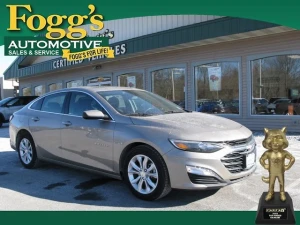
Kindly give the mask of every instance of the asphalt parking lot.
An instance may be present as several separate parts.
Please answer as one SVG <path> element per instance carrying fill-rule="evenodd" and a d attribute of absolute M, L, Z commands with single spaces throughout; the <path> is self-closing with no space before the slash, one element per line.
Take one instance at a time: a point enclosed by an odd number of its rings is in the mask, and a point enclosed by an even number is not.
<path fill-rule="evenodd" d="M 261 176 L 268 174 L 259 164 L 255 173 L 246 180 L 239 182 L 218 190 L 202 191 L 188 191 L 174 190 L 166 197 L 154 202 L 146 202 L 138 199 L 133 196 L 125 184 L 121 181 L 51 164 L 45 164 L 37 169 L 31 170 L 24 169 L 20 163 L 16 152 L 11 149 L 9 144 L 8 125 L 4 125 L 0 130 L 0 210 L 92 210 L 108 211 L 121 210 L 162 210 L 175 211 L 173 210 L 206 211 L 229 210 L 256 211 L 260 197 L 263 191 L 268 191 L 268 185 L 261 181 Z M 289 145 L 288 151 L 293 154 L 296 159 L 294 166 L 285 174 L 286 190 L 289 193 L 293 200 L 295 210 L 300 210 L 300 177 L 299 173 L 300 169 L 300 135 L 288 135 Z M 258 148 L 258 158 L 264 151 L 261 144 L 264 137 L 262 133 L 254 133 Z M 279 190 L 278 184 L 275 190 Z"/>

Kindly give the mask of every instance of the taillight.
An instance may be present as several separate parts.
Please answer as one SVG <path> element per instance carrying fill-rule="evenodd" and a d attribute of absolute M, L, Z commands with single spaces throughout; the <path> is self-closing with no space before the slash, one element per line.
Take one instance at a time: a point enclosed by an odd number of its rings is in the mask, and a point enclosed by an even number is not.
<path fill-rule="evenodd" d="M 9 119 L 9 123 L 14 117 L 14 115 L 11 115 Z"/>

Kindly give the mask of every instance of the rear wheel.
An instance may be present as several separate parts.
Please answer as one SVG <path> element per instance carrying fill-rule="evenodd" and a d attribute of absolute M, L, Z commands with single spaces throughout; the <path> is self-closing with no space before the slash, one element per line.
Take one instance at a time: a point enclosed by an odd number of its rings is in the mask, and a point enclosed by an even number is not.
<path fill-rule="evenodd" d="M 37 167 L 39 163 L 34 142 L 32 138 L 29 134 L 23 134 L 18 138 L 17 142 L 17 146 L 19 158 L 22 164 L 25 168 L 30 169 Z"/>
<path fill-rule="evenodd" d="M 149 201 L 155 200 L 163 197 L 167 195 L 171 190 L 170 182 L 167 167 L 164 161 L 159 153 L 155 150 L 150 147 L 145 145 L 141 145 L 133 148 L 126 157 L 123 170 L 125 180 L 130 189 L 135 196 L 141 199 Z"/>

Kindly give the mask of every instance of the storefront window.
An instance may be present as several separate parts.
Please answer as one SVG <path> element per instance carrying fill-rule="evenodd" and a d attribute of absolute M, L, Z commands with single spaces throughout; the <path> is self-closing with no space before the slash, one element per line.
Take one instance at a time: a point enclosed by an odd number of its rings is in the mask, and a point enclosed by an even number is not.
<path fill-rule="evenodd" d="M 88 80 L 87 81 L 87 86 L 112 86 L 112 84 L 111 77 L 107 76 L 109 77 L 98 77 L 92 78 Z"/>
<path fill-rule="evenodd" d="M 65 84 L 67 84 L 67 88 L 75 87 L 82 86 L 83 86 L 83 81 L 81 80 L 72 80 L 74 81 L 70 81 Z"/>
<path fill-rule="evenodd" d="M 118 86 L 125 87 L 130 87 L 142 89 L 144 88 L 143 85 L 143 74 L 141 73 L 126 73 L 128 74 L 123 74 L 118 76 Z"/>
<path fill-rule="evenodd" d="M 300 115 L 300 108 L 298 106 L 300 101 L 300 97 L 299 93 L 300 89 L 300 55 L 281 55 L 279 56 L 275 56 L 258 59 L 251 61 L 252 79 L 252 100 L 251 113 L 257 115 L 272 115 L 276 114 L 281 115 Z"/>
<path fill-rule="evenodd" d="M 62 83 L 52 83 L 54 84 L 50 84 L 49 87 L 49 91 L 52 91 L 62 89 Z"/>
<path fill-rule="evenodd" d="M 44 94 L 45 92 L 45 85 L 38 85 L 40 86 L 36 86 L 34 89 L 34 95 L 36 96 L 40 96 Z"/>
<path fill-rule="evenodd" d="M 32 95 L 31 92 L 31 88 L 29 87 L 25 87 L 27 88 L 23 88 L 22 91 L 22 95 L 25 96 L 31 96 Z"/>
<path fill-rule="evenodd" d="M 212 63 L 198 66 L 194 67 L 195 77 L 195 86 L 196 100 L 195 104 L 196 108 L 196 111 L 206 113 L 214 113 L 239 114 L 239 62 L 220 62 L 218 63 Z"/>
<path fill-rule="evenodd" d="M 151 73 L 152 79 L 152 92 L 153 92 L 179 105 L 184 108 L 185 106 L 185 69 L 183 68 L 170 68 L 166 69 L 163 69 L 154 71 Z"/>

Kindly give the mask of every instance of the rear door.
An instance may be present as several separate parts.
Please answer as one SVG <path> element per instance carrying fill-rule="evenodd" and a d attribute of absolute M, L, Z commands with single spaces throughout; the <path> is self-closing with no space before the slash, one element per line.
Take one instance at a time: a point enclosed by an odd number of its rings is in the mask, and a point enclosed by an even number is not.
<path fill-rule="evenodd" d="M 57 160 L 61 157 L 61 121 L 63 109 L 64 108 L 68 93 L 66 92 L 62 92 L 60 93 L 56 93 L 46 96 L 31 105 L 30 109 L 31 111 L 29 116 L 29 126 L 35 142 L 37 146 L 38 150 L 42 157 Z"/>

